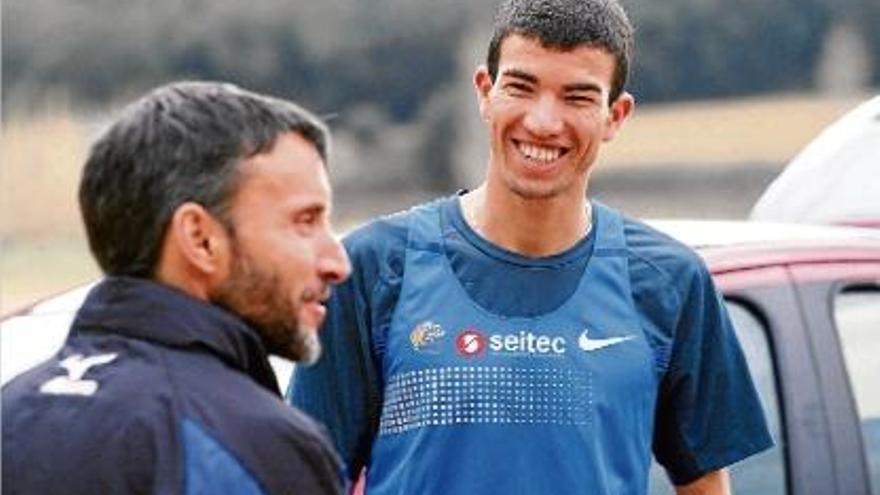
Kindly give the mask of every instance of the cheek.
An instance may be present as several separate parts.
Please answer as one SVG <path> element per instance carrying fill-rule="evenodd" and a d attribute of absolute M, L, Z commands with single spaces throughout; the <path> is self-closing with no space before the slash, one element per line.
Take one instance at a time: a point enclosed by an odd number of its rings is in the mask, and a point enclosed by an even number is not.
<path fill-rule="evenodd" d="M 290 253 L 273 261 L 272 266 L 268 267 L 275 274 L 275 278 L 279 281 L 279 285 L 278 289 L 287 297 L 291 297 L 298 300 L 302 295 L 303 289 L 309 285 L 315 272 L 313 268 L 313 263 L 299 253 Z"/>
<path fill-rule="evenodd" d="M 307 280 L 317 273 L 318 265 L 318 255 L 317 246 L 314 241 L 297 236 L 283 247 L 280 263 L 284 266 L 284 269 L 292 273 L 296 273 L 298 279 L 303 280 Z"/>
<path fill-rule="evenodd" d="M 602 116 L 597 114 L 593 114 L 580 119 L 578 119 L 577 129 L 586 146 L 592 146 L 598 141 L 605 140 L 608 129 L 608 126 Z"/>
<path fill-rule="evenodd" d="M 303 273 L 308 271 L 314 264 L 314 253 L 310 246 L 306 243 L 299 242 L 297 243 L 291 243 L 284 248 L 281 254 L 279 262 L 292 271 Z"/>
<path fill-rule="evenodd" d="M 486 121 L 488 130 L 494 137 L 494 144 L 500 146 L 504 141 L 502 136 L 513 131 L 515 129 L 518 118 L 517 110 L 510 105 L 499 106 L 494 107 L 493 112 L 490 112 Z"/>
<path fill-rule="evenodd" d="M 310 261 L 313 257 L 313 252 L 308 244 L 295 234 L 288 231 L 281 231 L 270 235 L 264 235 L 259 242 L 253 242 L 247 247 L 251 258 L 264 269 L 276 273 L 282 279 L 289 280 L 292 273 L 299 279 L 307 272 Z"/>
<path fill-rule="evenodd" d="M 505 95 L 492 95 L 487 101 L 486 108 L 483 114 L 488 122 L 508 121 L 519 111 L 521 111 L 521 103 L 515 99 Z"/>

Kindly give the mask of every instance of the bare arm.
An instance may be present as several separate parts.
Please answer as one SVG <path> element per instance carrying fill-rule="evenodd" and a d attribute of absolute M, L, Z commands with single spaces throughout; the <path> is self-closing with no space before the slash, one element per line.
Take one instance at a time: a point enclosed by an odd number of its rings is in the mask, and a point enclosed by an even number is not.
<path fill-rule="evenodd" d="M 675 487 L 676 495 L 732 495 L 729 475 L 727 469 L 720 469 L 708 473 L 694 481 L 686 485 Z"/>

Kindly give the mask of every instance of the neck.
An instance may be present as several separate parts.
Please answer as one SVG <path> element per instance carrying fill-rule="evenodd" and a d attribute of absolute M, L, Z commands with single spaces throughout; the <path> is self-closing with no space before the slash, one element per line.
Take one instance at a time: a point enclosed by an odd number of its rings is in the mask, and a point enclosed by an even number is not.
<path fill-rule="evenodd" d="M 165 245 L 154 277 L 155 282 L 169 286 L 181 291 L 195 298 L 205 301 L 210 301 L 208 286 L 202 273 L 184 259 L 179 251 L 172 246 Z"/>
<path fill-rule="evenodd" d="M 528 199 L 515 195 L 494 192 L 486 183 L 461 197 L 461 206 L 465 219 L 472 228 L 487 240 L 507 250 L 529 257 L 545 257 L 560 253 L 572 247 L 583 238 L 588 231 L 591 221 L 588 202 L 584 194 L 573 196 L 559 196 L 543 199 Z"/>

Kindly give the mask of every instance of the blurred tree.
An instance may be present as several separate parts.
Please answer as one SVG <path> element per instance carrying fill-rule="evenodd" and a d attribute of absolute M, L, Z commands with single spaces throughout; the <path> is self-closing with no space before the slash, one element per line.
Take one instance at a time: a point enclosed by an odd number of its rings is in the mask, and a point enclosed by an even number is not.
<path fill-rule="evenodd" d="M 699 98 L 751 94 L 768 91 L 802 90 L 811 88 L 816 65 L 832 14 L 832 0 L 678 0 L 667 2 L 650 2 L 634 4 L 630 7 L 638 30 L 634 88 L 644 101 Z"/>
<path fill-rule="evenodd" d="M 162 0 L 122 2 L 107 0 L 13 0 L 3 4 L 4 99 L 16 108 L 58 89 L 68 90 L 75 101 L 97 102 L 141 91 L 169 79 L 188 78 L 230 79 L 252 88 L 307 100 L 320 112 L 339 112 L 356 103 L 373 103 L 384 109 L 392 123 L 412 120 L 434 93 L 456 78 L 456 51 L 474 25 L 488 25 L 495 0 L 324 0 L 320 2 L 277 0 L 242 2 L 234 0 Z M 625 1 L 638 28 L 634 88 L 642 101 L 711 97 L 812 88 L 824 40 L 836 17 L 854 19 L 863 33 L 873 65 L 872 84 L 880 83 L 880 7 L 875 0 L 667 0 L 660 2 Z M 472 47 L 482 57 L 483 45 Z"/>
<path fill-rule="evenodd" d="M 446 191 L 478 184 L 486 154 L 483 124 L 476 115 L 470 78 L 475 65 L 483 62 L 496 0 L 263 0 L 252 2 L 233 0 L 8 0 L 2 3 L 2 117 L 41 110 L 46 100 L 104 109 L 167 81 L 184 78 L 228 80 L 258 91 L 296 99 L 320 114 L 334 116 L 330 121 L 336 138 L 336 178 L 348 179 L 352 189 L 384 188 L 386 192 L 421 190 Z M 823 53 L 835 53 L 834 31 L 843 24 L 862 48 L 860 84 L 880 85 L 880 3 L 876 0 L 623 0 L 636 26 L 636 52 L 631 89 L 641 102 L 735 96 L 765 92 L 815 89 L 820 81 L 827 87 L 842 84 L 849 67 L 837 62 L 820 70 Z"/>

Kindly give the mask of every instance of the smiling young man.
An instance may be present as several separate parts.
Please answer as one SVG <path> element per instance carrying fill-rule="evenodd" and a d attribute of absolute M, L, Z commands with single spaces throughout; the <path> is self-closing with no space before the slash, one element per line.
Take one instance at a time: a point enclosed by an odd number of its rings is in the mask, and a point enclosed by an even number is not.
<path fill-rule="evenodd" d="M 341 467 L 328 439 L 312 421 L 283 402 L 268 357 L 268 352 L 307 364 L 316 361 L 321 351 L 316 331 L 322 322 L 330 287 L 346 278 L 351 267 L 330 226 L 331 191 L 326 171 L 327 133 L 322 123 L 297 105 L 218 83 L 179 83 L 159 88 L 128 108 L 93 146 L 83 172 L 79 198 L 90 247 L 106 277 L 92 290 L 77 314 L 65 345 L 54 358 L 14 379 L 3 388 L 3 493 L 130 494 L 342 494 Z"/>
<path fill-rule="evenodd" d="M 476 189 L 376 221 L 350 234 L 344 242 L 356 269 L 328 305 L 328 317 L 321 338 L 329 352 L 316 367 L 296 373 L 291 400 L 327 423 L 354 479 L 365 467 L 368 494 L 646 494 L 652 452 L 667 470 L 679 494 L 726 494 L 731 488 L 724 467 L 768 447 L 771 443 L 751 379 L 724 307 L 701 260 L 686 247 L 587 197 L 589 179 L 603 143 L 612 140 L 633 109 L 633 97 L 625 91 L 633 33 L 623 9 L 612 0 L 509 0 L 500 5 L 486 63 L 473 76 L 480 112 L 490 134 L 486 181 Z"/>

